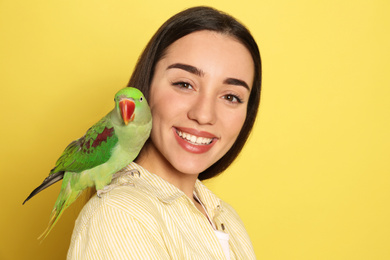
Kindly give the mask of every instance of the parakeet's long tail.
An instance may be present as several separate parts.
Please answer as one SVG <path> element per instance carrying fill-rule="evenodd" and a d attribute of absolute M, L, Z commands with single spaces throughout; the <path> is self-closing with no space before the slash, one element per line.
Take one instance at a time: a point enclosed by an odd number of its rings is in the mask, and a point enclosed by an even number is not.
<path fill-rule="evenodd" d="M 49 175 L 42 183 L 42 184 L 32 191 L 31 193 L 26 199 L 23 203 L 24 204 L 30 199 L 41 191 L 45 189 L 55 183 L 63 179 L 63 177 L 65 172 L 64 171 L 60 171 Z"/>
<path fill-rule="evenodd" d="M 50 217 L 49 223 L 45 231 L 37 238 L 40 240 L 44 240 L 52 229 L 66 208 L 74 202 L 82 192 L 83 191 L 72 189 L 70 182 L 70 180 L 71 176 L 67 175 L 65 175 L 62 185 L 60 193 L 56 201 Z"/>

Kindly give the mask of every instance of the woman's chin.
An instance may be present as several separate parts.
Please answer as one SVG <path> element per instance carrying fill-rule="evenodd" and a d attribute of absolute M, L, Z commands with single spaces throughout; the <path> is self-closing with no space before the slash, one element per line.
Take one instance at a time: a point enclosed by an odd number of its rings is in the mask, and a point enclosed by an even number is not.
<path fill-rule="evenodd" d="M 198 176 L 199 174 L 200 173 L 207 169 L 210 165 L 207 165 L 201 162 L 193 161 L 192 162 L 186 161 L 184 164 L 183 162 L 177 163 L 173 163 L 173 165 L 172 166 L 179 172 L 183 174 L 190 175 L 194 175 Z"/>

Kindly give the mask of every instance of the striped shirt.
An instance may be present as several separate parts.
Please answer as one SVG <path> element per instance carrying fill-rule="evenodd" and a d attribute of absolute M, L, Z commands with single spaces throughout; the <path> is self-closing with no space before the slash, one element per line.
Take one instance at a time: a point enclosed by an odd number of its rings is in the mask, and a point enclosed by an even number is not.
<path fill-rule="evenodd" d="M 217 236 L 208 219 L 197 209 L 192 200 L 176 187 L 155 174 L 150 173 L 136 163 L 130 163 L 110 185 L 113 189 L 99 197 L 95 196 L 85 205 L 76 222 L 68 252 L 67 259 L 172 259 L 226 259 L 223 249 Z M 195 192 L 205 207 L 217 230 L 229 234 L 230 259 L 255 259 L 254 250 L 243 224 L 238 215 L 230 205 L 222 201 L 201 183 L 198 179 L 195 185 Z"/>

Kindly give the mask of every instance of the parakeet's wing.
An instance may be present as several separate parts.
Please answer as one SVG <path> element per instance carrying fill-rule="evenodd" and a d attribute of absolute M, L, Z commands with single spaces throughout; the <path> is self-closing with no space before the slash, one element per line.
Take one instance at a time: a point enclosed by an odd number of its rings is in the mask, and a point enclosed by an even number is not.
<path fill-rule="evenodd" d="M 38 193 L 46 188 L 59 181 L 63 178 L 65 172 L 74 172 L 79 173 L 83 171 L 105 163 L 110 159 L 112 153 L 112 149 L 118 142 L 117 136 L 110 120 L 110 114 L 107 115 L 89 129 L 84 136 L 70 143 L 57 161 L 55 166 L 50 172 L 48 177 L 44 180 L 42 184 L 35 189 L 31 193 L 23 203 L 23 204 Z"/>
<path fill-rule="evenodd" d="M 112 148 L 118 143 L 118 138 L 112 125 L 109 114 L 103 118 L 89 129 L 84 136 L 74 141 L 68 145 L 56 163 L 55 167 L 51 170 L 50 174 L 62 171 L 67 172 L 74 172 L 78 173 L 107 162 L 111 156 Z"/>

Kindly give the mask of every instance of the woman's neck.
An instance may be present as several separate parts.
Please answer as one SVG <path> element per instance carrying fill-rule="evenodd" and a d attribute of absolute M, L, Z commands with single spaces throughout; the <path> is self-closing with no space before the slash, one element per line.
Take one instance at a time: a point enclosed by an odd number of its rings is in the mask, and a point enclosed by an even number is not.
<path fill-rule="evenodd" d="M 135 162 L 150 172 L 155 174 L 172 184 L 182 191 L 195 203 L 193 196 L 194 189 L 197 178 L 198 178 L 198 174 L 186 174 L 181 172 L 176 169 L 156 150 L 152 148 L 148 148 L 147 144 L 141 151 Z"/>

